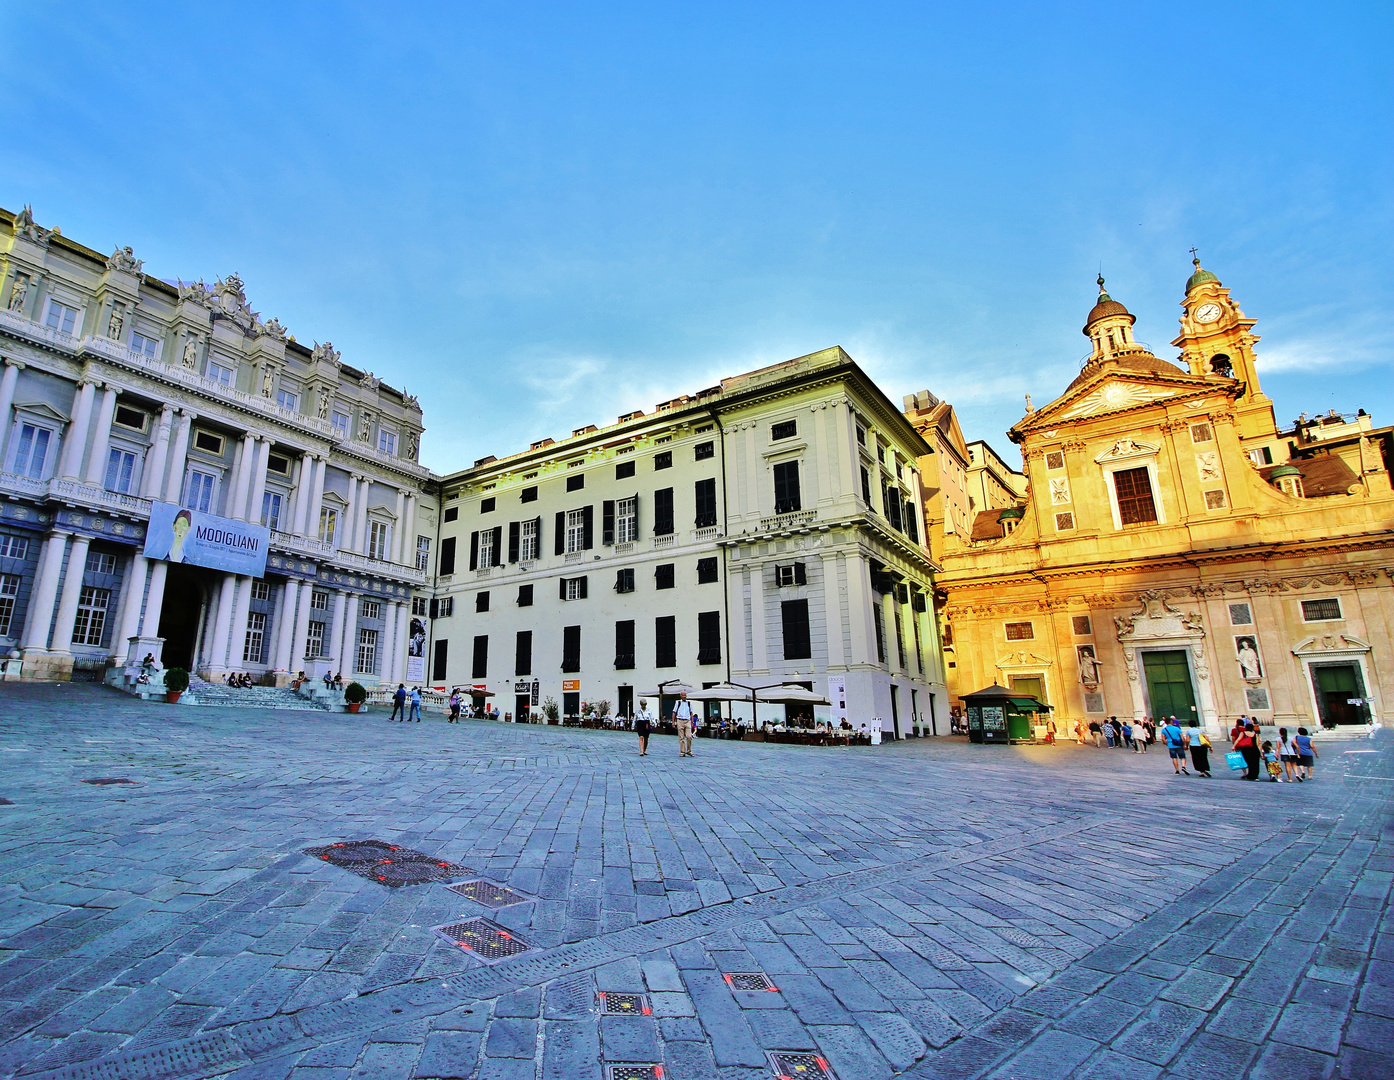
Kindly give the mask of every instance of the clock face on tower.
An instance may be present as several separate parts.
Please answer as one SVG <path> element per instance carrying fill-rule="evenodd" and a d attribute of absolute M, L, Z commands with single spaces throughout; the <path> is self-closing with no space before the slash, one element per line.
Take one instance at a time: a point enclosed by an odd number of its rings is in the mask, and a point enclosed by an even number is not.
<path fill-rule="evenodd" d="M 1197 309 L 1194 316 L 1197 321 L 1203 323 L 1210 323 L 1218 319 L 1222 312 L 1220 306 L 1212 302 L 1204 304 Z"/>

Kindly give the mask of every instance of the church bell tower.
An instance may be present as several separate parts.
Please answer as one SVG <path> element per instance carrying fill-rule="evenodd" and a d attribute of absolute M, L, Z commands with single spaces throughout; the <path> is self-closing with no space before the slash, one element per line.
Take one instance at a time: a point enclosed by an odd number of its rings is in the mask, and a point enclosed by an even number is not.
<path fill-rule="evenodd" d="M 1254 346 L 1261 338 L 1252 332 L 1257 320 L 1245 316 L 1215 274 L 1202 268 L 1198 257 L 1193 257 L 1194 271 L 1186 282 L 1180 335 L 1170 343 L 1181 350 L 1181 357 L 1193 375 L 1241 383 L 1244 389 L 1236 401 L 1237 429 L 1241 439 L 1271 439 L 1276 433 L 1277 427 L 1271 399 L 1262 393 L 1257 371 Z"/>

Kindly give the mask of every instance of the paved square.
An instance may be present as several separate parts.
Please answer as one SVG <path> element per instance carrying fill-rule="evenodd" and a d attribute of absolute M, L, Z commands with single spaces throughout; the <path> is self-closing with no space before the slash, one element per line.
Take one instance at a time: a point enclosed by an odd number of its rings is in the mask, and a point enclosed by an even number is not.
<path fill-rule="evenodd" d="M 700 740 L 695 759 L 678 759 L 676 740 L 657 737 L 646 759 L 626 734 L 477 723 L 386 724 L 384 715 L 148 706 L 93 686 L 0 686 L 0 1075 L 136 1080 L 168 1077 L 602 1080 L 612 1065 L 660 1065 L 666 1079 L 764 1080 L 775 1062 L 821 1061 L 838 1078 L 1394 1076 L 1394 922 L 1387 913 L 1394 854 L 1387 816 L 1394 752 L 1366 741 L 1326 742 L 1316 782 L 1297 786 L 1172 776 L 1166 757 L 1067 746 L 1006 748 L 924 741 L 843 750 Z M 393 887 L 304 852 L 369 839 L 422 855 L 445 879 Z M 486 966 L 436 930 L 481 919 L 529 949 Z M 523 901 L 498 908 L 447 886 L 470 876 L 516 891 Z M 648 1013 L 602 1016 L 601 996 L 646 1002 Z M 776 989 L 741 988 L 757 972 Z"/>

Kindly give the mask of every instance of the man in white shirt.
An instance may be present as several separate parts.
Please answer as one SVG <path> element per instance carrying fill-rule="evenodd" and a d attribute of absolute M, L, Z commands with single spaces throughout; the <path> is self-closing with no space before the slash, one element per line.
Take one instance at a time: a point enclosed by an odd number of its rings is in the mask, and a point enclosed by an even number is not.
<path fill-rule="evenodd" d="M 693 726 L 695 719 L 695 710 L 693 704 L 688 702 L 686 692 L 682 692 L 673 712 L 673 718 L 678 730 L 680 756 L 695 756 L 692 751 Z"/>

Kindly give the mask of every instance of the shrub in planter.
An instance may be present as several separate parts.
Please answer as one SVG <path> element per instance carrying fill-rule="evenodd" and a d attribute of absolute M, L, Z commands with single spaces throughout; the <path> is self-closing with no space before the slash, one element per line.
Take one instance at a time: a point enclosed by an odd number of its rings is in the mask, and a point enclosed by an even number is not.
<path fill-rule="evenodd" d="M 168 703 L 176 703 L 183 692 L 189 687 L 189 673 L 184 669 L 175 667 L 168 669 L 165 673 L 165 681 L 166 699 Z"/>
<path fill-rule="evenodd" d="M 549 696 L 544 699 L 541 707 L 542 713 L 548 724 L 555 725 L 559 723 L 560 712 L 558 704 L 553 697 Z"/>
<path fill-rule="evenodd" d="M 359 712 L 362 704 L 366 700 L 367 692 L 363 686 L 355 681 L 348 684 L 344 691 L 346 703 L 350 712 L 355 713 Z"/>

